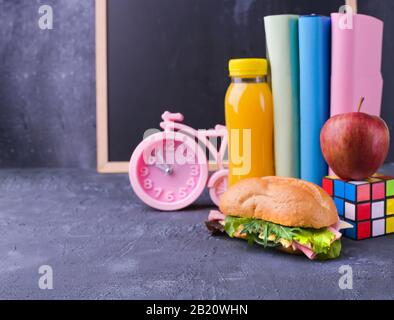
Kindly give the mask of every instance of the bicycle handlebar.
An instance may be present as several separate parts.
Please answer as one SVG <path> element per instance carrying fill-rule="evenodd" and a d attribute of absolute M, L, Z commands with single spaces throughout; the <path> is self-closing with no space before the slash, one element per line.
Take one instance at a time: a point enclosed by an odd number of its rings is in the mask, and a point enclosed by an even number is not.
<path fill-rule="evenodd" d="M 165 111 L 162 115 L 162 117 L 163 121 L 178 122 L 182 122 L 184 120 L 184 116 L 180 113 L 172 113 L 168 111 Z"/>

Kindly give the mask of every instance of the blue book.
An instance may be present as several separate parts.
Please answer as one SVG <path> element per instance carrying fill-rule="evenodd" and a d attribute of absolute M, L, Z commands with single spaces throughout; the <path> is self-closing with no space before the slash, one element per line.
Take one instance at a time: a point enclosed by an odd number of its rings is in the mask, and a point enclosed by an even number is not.
<path fill-rule="evenodd" d="M 321 185 L 323 177 L 327 175 L 328 167 L 323 157 L 320 144 L 320 132 L 325 122 L 328 120 L 330 112 L 330 72 L 331 68 L 330 64 L 331 60 L 331 18 L 317 15 L 299 17 L 299 48 L 300 70 L 300 161 L 301 167 L 300 174 L 302 179 Z"/>

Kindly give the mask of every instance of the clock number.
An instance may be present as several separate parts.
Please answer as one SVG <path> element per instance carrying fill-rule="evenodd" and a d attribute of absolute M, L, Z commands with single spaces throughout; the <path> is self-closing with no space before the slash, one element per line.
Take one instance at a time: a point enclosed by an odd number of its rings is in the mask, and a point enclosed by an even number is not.
<path fill-rule="evenodd" d="M 197 165 L 194 165 L 190 166 L 191 171 L 190 175 L 191 173 L 191 176 L 198 176 L 199 174 L 199 166 Z"/>
<path fill-rule="evenodd" d="M 140 172 L 141 177 L 145 177 L 149 175 L 149 170 L 148 168 L 144 166 L 145 167 L 141 167 Z"/>
<path fill-rule="evenodd" d="M 195 181 L 193 177 L 192 177 L 188 179 L 186 183 L 186 187 L 187 186 L 191 188 L 194 188 L 195 186 Z"/>
<path fill-rule="evenodd" d="M 147 190 L 149 190 L 153 188 L 153 184 L 152 180 L 148 179 L 145 179 L 144 182 L 144 188 Z"/>
<path fill-rule="evenodd" d="M 163 188 L 154 188 L 154 194 L 155 198 L 159 198 L 161 195 L 163 190 L 161 189 Z"/>
<path fill-rule="evenodd" d="M 150 165 L 154 165 L 156 161 L 156 158 L 152 155 L 151 154 L 148 158 L 147 164 Z"/>
<path fill-rule="evenodd" d="M 187 195 L 187 189 L 183 187 L 181 187 L 180 189 L 179 187 L 178 194 L 180 198 L 185 198 Z"/>
<path fill-rule="evenodd" d="M 175 199 L 174 192 L 170 192 L 172 191 L 166 193 L 166 200 L 170 202 L 174 201 Z"/>

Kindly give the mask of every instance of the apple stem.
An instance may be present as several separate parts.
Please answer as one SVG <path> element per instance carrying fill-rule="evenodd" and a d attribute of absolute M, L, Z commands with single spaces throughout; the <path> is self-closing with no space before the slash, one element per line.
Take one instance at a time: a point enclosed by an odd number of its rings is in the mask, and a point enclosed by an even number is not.
<path fill-rule="evenodd" d="M 365 97 L 361 97 L 358 108 L 358 111 L 356 112 L 360 112 L 362 106 L 365 99 Z"/>

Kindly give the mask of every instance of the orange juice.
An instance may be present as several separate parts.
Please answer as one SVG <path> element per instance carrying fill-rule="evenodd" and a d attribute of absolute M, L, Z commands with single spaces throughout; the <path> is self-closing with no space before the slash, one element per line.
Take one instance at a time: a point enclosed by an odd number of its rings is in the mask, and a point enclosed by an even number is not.
<path fill-rule="evenodd" d="M 225 116 L 229 139 L 229 184 L 230 186 L 245 178 L 266 176 L 275 174 L 274 165 L 273 138 L 273 106 L 271 90 L 266 82 L 267 66 L 267 61 L 264 59 L 236 59 L 230 60 L 229 67 L 230 71 L 231 83 L 227 91 L 225 101 Z"/>

